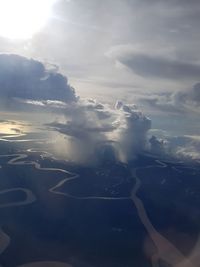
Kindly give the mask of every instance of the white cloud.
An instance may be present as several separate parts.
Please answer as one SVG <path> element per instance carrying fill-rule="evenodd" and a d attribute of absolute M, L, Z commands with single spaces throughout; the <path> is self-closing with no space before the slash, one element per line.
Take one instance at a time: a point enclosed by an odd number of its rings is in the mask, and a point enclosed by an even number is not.
<path fill-rule="evenodd" d="M 155 154 L 163 157 L 172 157 L 177 159 L 186 160 L 200 160 L 200 136 L 182 135 L 184 136 L 179 136 L 158 138 L 154 136 L 153 136 L 149 139 L 150 145 L 150 151 Z"/>
<path fill-rule="evenodd" d="M 172 153 L 179 158 L 193 160 L 200 160 L 200 136 L 182 136 L 171 138 L 169 140 L 169 148 L 172 152 Z"/>

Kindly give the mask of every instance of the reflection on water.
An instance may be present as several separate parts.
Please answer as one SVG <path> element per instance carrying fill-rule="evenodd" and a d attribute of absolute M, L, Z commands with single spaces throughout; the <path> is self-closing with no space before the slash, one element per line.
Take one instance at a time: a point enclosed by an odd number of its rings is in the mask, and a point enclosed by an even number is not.
<path fill-rule="evenodd" d="M 17 121 L 7 121 L 2 120 L 1 122 L 0 120 L 0 135 L 17 135 L 21 133 L 26 132 L 28 130 L 28 126 L 27 126 L 24 124 Z"/>

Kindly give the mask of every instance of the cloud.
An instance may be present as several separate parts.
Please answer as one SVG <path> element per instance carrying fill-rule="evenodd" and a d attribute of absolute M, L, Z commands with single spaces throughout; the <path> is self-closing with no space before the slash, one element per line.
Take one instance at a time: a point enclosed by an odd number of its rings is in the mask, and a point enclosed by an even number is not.
<path fill-rule="evenodd" d="M 70 103 L 57 100 L 34 100 L 28 99 L 14 98 L 14 102 L 13 104 L 14 106 L 19 105 L 18 109 L 28 111 L 39 112 L 43 112 L 47 113 L 50 112 L 62 114 L 64 109 L 69 105 L 69 104 Z M 15 109 L 17 108 L 15 107 L 14 107 Z"/>
<path fill-rule="evenodd" d="M 67 84 L 67 79 L 54 68 L 47 68 L 41 62 L 16 55 L 1 54 L 0 57 L 0 95 L 10 110 L 10 102 L 14 107 L 18 105 L 26 111 L 33 110 L 43 112 L 55 112 L 58 116 L 58 120 L 46 124 L 46 126 L 62 134 L 68 141 L 68 149 L 66 146 L 66 152 L 73 155 L 73 159 L 82 162 L 98 161 L 104 155 L 113 154 L 112 158 L 116 158 L 115 153 L 119 160 L 127 161 L 135 156 L 144 148 L 146 140 L 146 134 L 150 126 L 150 120 L 145 117 L 134 105 L 125 105 L 121 102 L 117 103 L 116 108 L 98 102 L 92 99 L 83 99 L 76 97 L 74 89 Z"/>
<path fill-rule="evenodd" d="M 194 106 L 199 107 L 200 101 L 200 83 L 195 83 L 192 88 L 187 90 L 188 91 L 179 91 L 172 94 L 173 101 L 176 105 L 180 105 L 182 104 Z"/>
<path fill-rule="evenodd" d="M 167 148 L 169 152 L 179 158 L 189 160 L 200 160 L 200 137 L 198 136 L 176 136 L 178 137 L 174 137 L 168 138 L 168 143 Z"/>
<path fill-rule="evenodd" d="M 142 97 L 140 98 L 140 102 L 147 105 L 152 108 L 156 109 L 163 112 L 170 113 L 176 113 L 184 115 L 187 113 L 199 113 L 200 111 L 200 83 L 196 83 L 193 87 L 188 89 L 189 90 L 180 91 L 169 93 L 162 93 L 164 94 L 155 95 L 147 97 Z"/>
<path fill-rule="evenodd" d="M 165 148 L 164 150 L 165 144 L 165 143 L 163 139 L 159 139 L 155 136 L 152 136 L 149 140 L 150 145 L 150 149 L 152 153 L 157 154 L 164 154 L 165 152 Z"/>
<path fill-rule="evenodd" d="M 100 103 L 92 99 L 84 99 L 76 97 L 75 90 L 67 83 L 67 79 L 54 68 L 47 68 L 41 62 L 15 55 L 0 55 L 0 95 L 2 99 L 7 99 L 7 105 L 14 100 L 18 105 L 22 105 L 25 111 L 29 111 L 31 106 L 36 111 L 56 113 L 57 119 L 45 124 L 47 128 L 58 132 L 63 136 L 65 141 L 60 149 L 66 151 L 66 156 L 77 162 L 86 163 L 93 163 L 105 161 L 105 159 L 122 161 L 126 162 L 133 159 L 144 150 L 148 149 L 148 133 L 151 128 L 151 120 L 146 116 L 133 104 L 125 104 L 119 100 L 114 107 Z M 196 83 L 190 90 L 173 93 L 167 93 L 163 95 L 154 95 L 152 98 L 142 99 L 155 108 L 165 111 L 181 112 L 189 108 L 198 109 L 200 100 L 200 83 Z M 153 137 L 149 140 L 152 153 L 165 153 L 173 150 L 173 154 L 194 158 L 198 156 L 197 147 L 197 141 L 190 141 L 187 137 L 184 144 L 180 145 L 166 137 L 166 142 Z"/>
<path fill-rule="evenodd" d="M 169 94 L 165 94 L 161 95 L 156 95 L 148 97 L 142 97 L 140 98 L 140 102 L 154 109 L 156 109 L 163 112 L 170 113 L 177 113 L 182 114 L 180 113 L 185 113 L 185 108 L 179 104 L 177 105 L 174 103 L 173 98 L 173 94 L 167 95 Z"/>
<path fill-rule="evenodd" d="M 72 103 L 67 105 L 64 110 L 62 108 L 62 114 L 66 117 L 60 120 L 59 118 L 55 121 L 46 124 L 47 127 L 56 131 L 60 133 L 65 136 L 66 144 L 67 156 L 72 160 L 77 162 L 86 163 L 96 163 L 99 159 L 99 154 L 97 149 L 102 149 L 109 138 L 108 135 L 112 133 L 116 128 L 113 122 L 115 116 L 107 106 L 97 102 L 91 99 L 79 99 L 76 103 Z"/>
<path fill-rule="evenodd" d="M 75 90 L 69 85 L 66 77 L 59 73 L 54 69 L 47 69 L 44 64 L 38 61 L 32 59 L 28 59 L 24 57 L 18 55 L 8 54 L 0 54 L 0 97 L 9 101 L 15 98 L 24 99 L 35 100 L 33 101 L 42 100 L 56 100 L 65 102 L 69 102 L 76 101 Z"/>
<path fill-rule="evenodd" d="M 54 68 L 47 68 L 41 62 L 15 55 L 0 55 L 0 95 L 2 99 L 7 99 L 7 104 L 13 101 L 23 106 L 26 111 L 30 110 L 30 106 L 37 110 L 47 112 L 54 112 L 61 115 L 58 119 L 46 124 L 46 127 L 62 134 L 67 142 L 66 148 L 66 154 L 73 160 L 79 162 L 86 163 L 90 162 L 95 163 L 109 158 L 125 162 L 133 159 L 148 147 L 147 136 L 148 132 L 151 128 L 151 120 L 147 117 L 133 104 L 127 105 L 120 101 L 116 103 L 115 107 L 100 103 L 92 99 L 83 99 L 76 97 L 74 89 L 67 83 L 67 79 Z M 152 98 L 142 99 L 155 108 L 165 111 L 182 112 L 189 105 L 197 109 L 200 101 L 200 82 L 193 86 L 191 90 L 177 92 L 172 94 L 156 95 Z M 174 148 L 175 154 L 189 156 L 195 158 L 198 152 L 194 150 L 196 143 L 192 142 L 187 143 L 187 146 L 179 146 L 170 140 L 167 150 Z M 166 143 L 154 137 L 150 138 L 151 151 L 155 153 L 166 151 Z"/>
<path fill-rule="evenodd" d="M 143 0 L 143 2 L 159 4 L 163 4 L 170 5 L 168 4 L 178 5 L 191 6 L 196 4 L 199 5 L 199 1 L 197 0 L 192 0 L 188 2 L 187 0 Z M 137 1 L 140 2 L 139 0 L 135 0 L 136 3 Z"/>
<path fill-rule="evenodd" d="M 126 161 L 132 159 L 139 153 L 145 149 L 147 138 L 147 132 L 150 130 L 151 126 L 151 120 L 147 117 L 140 111 L 138 109 L 135 105 L 125 105 L 120 101 L 119 100 L 116 104 L 116 108 L 118 111 L 118 117 L 117 140 L 120 147 L 120 149 L 119 153 L 122 160 L 122 161 Z"/>
<path fill-rule="evenodd" d="M 151 53 L 136 51 L 130 46 L 124 45 L 112 48 L 107 54 L 109 56 L 115 59 L 116 61 L 125 66 L 136 74 L 143 77 L 147 78 L 168 79 L 194 79 L 198 80 L 200 75 L 200 65 L 179 60 L 174 59 L 170 56 L 167 57 L 167 55 L 163 56 L 161 54 L 153 52 Z"/>
<path fill-rule="evenodd" d="M 66 118 L 64 122 L 55 121 L 47 124 L 47 126 L 61 133 L 67 137 L 68 143 L 68 154 L 71 152 L 73 160 L 81 162 L 98 162 L 103 160 L 102 155 L 104 155 L 104 161 L 106 154 L 110 158 L 125 162 L 134 158 L 144 149 L 147 141 L 147 133 L 151 126 L 151 120 L 148 118 L 139 111 L 135 105 L 126 105 L 119 101 L 117 103 L 115 107 L 111 107 L 104 104 L 99 103 L 94 100 L 84 100 L 80 99 L 76 103 L 69 105 L 64 112 Z"/>
<path fill-rule="evenodd" d="M 150 147 L 150 151 L 154 154 L 158 155 L 162 157 L 173 158 L 180 159 L 185 161 L 186 160 L 199 161 L 200 159 L 200 136 L 188 135 L 185 135 L 181 136 L 166 136 L 162 138 L 157 138 L 156 136 L 152 136 L 149 140 Z"/>

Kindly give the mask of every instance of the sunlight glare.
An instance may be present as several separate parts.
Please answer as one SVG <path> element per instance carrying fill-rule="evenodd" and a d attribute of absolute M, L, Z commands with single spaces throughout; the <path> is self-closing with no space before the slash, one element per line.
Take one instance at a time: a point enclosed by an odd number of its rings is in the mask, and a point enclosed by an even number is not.
<path fill-rule="evenodd" d="M 0 0 L 0 36 L 11 39 L 28 39 L 32 37 L 36 33 L 40 31 L 43 26 L 44 26 L 51 15 L 52 7 L 56 0 Z"/>

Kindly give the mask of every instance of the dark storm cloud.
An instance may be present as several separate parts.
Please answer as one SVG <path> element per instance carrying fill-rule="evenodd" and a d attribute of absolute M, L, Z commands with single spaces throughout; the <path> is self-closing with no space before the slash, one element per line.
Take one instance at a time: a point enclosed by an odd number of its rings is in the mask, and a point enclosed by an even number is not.
<path fill-rule="evenodd" d="M 68 83 L 67 78 L 54 70 L 49 70 L 45 68 L 44 64 L 38 61 L 20 56 L 11 54 L 0 54 L 0 97 L 7 99 L 18 98 L 22 99 L 41 100 L 61 100 L 67 102 L 76 101 L 76 98 L 74 90 Z"/>
<path fill-rule="evenodd" d="M 153 56 L 145 54 L 135 53 L 124 53 L 120 54 L 116 58 L 118 61 L 127 67 L 135 73 L 141 76 L 146 77 L 170 79 L 199 79 L 200 75 L 200 65 L 188 63 L 176 60 L 174 60 L 158 56 Z"/>

